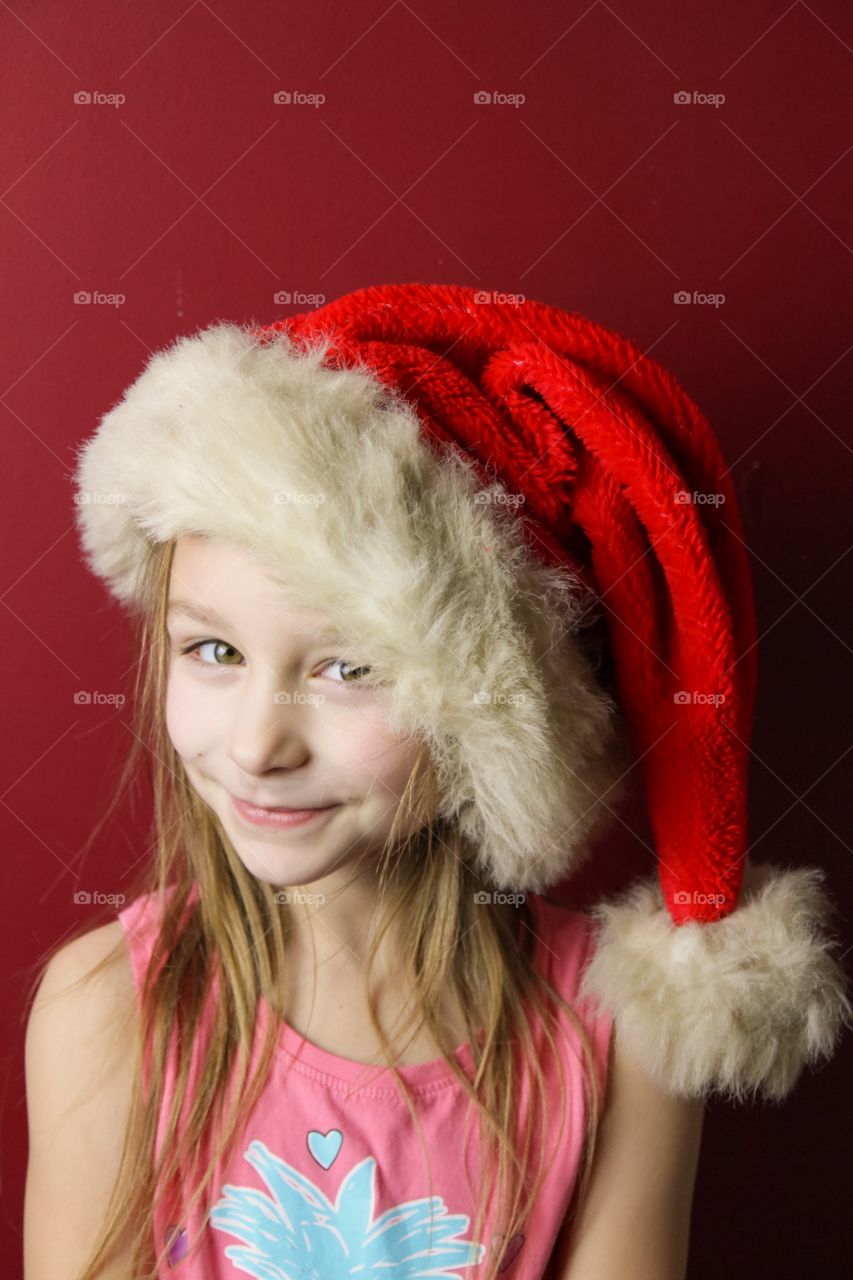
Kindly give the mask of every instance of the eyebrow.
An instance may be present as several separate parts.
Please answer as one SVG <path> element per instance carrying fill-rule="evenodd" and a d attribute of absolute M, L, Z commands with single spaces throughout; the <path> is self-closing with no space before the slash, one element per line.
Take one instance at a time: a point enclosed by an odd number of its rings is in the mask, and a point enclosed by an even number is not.
<path fill-rule="evenodd" d="M 213 610 L 201 605 L 195 605 L 189 602 L 178 600 L 171 600 L 168 605 L 167 614 L 179 614 L 195 620 L 222 626 L 230 625 Z"/>
<path fill-rule="evenodd" d="M 203 605 L 177 599 L 169 600 L 167 611 L 167 615 L 176 614 L 207 624 L 229 630 L 232 624 L 226 619 L 222 617 L 214 610 Z M 346 637 L 339 632 L 328 630 L 311 634 L 304 632 L 305 638 L 311 640 L 316 644 L 346 643 Z"/>

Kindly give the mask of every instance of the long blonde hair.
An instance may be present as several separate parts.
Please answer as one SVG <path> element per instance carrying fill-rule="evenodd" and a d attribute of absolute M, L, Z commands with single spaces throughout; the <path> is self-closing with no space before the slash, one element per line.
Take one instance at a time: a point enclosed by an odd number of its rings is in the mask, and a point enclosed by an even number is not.
<path fill-rule="evenodd" d="M 164 710 L 169 661 L 166 616 L 174 543 L 150 545 L 142 579 L 142 604 L 136 618 L 140 648 L 134 687 L 134 741 L 105 821 L 143 765 L 151 765 L 154 806 L 153 857 L 133 886 L 134 894 L 155 893 L 161 905 L 157 935 L 138 1006 L 127 1009 L 127 1019 L 139 1018 L 130 1112 L 115 1183 L 102 1227 L 86 1265 L 75 1280 L 93 1280 L 118 1247 L 130 1254 L 134 1276 L 157 1277 L 153 1245 L 155 1205 L 180 1203 L 184 1219 L 200 1203 L 205 1217 L 218 1190 L 214 1175 L 234 1153 L 250 1114 L 271 1073 L 279 1032 L 275 1018 L 267 1018 L 260 1046 L 255 1045 L 260 1003 L 284 988 L 292 923 L 279 893 L 247 872 L 212 811 L 194 792 L 167 732 Z M 416 1107 L 395 1066 L 399 1048 L 426 1027 L 480 1119 L 478 1184 L 483 1189 L 470 1239 L 477 1242 L 496 1195 L 493 1229 L 508 1243 L 522 1228 L 547 1170 L 543 1137 L 550 1132 L 542 1059 L 556 1061 L 565 1085 L 554 1008 L 561 1008 L 576 1029 L 581 1044 L 585 1099 L 581 1165 L 568 1214 L 574 1219 L 588 1183 L 601 1104 L 592 1048 L 580 1018 L 534 967 L 532 917 L 528 904 L 481 900 L 493 888 L 481 878 L 458 830 L 427 820 L 412 836 L 399 833 L 412 814 L 429 813 L 434 778 L 420 757 L 412 770 L 379 859 L 378 927 L 369 952 L 365 977 L 369 1017 L 426 1152 Z M 370 974 L 379 943 L 397 920 L 400 970 L 412 985 L 413 1005 L 399 1035 L 389 1041 L 377 1015 Z M 473 1079 L 460 1065 L 438 1011 L 448 990 L 457 997 L 474 1059 Z M 215 973 L 220 987 L 200 1077 L 194 1090 L 188 1088 L 190 1055 Z M 155 1168 L 156 1142 L 169 1052 L 176 1053 L 173 1098 Z M 516 1123 L 521 1070 L 528 1074 L 530 1102 L 523 1134 Z M 497 1276 L 502 1257 L 487 1248 L 476 1274 L 490 1280 Z M 84 978 L 91 978 L 127 951 L 124 937 Z M 567 1124 L 564 1088 L 558 1143 Z"/>

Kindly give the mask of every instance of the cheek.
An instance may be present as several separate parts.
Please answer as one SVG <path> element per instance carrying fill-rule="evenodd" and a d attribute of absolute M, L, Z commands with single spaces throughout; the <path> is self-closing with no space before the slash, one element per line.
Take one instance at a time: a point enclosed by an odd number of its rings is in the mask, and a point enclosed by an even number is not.
<path fill-rule="evenodd" d="M 391 732 L 383 715 L 370 709 L 355 718 L 346 735 L 338 733 L 327 737 L 329 751 L 364 792 L 384 790 L 397 795 L 401 794 L 418 753 L 416 744 L 402 741 Z"/>
<path fill-rule="evenodd" d="M 327 709 L 317 712 L 317 721 L 303 723 L 302 730 L 316 755 L 322 757 L 323 765 L 348 777 L 359 792 L 388 792 L 398 795 L 402 792 L 417 754 L 417 745 L 402 741 L 392 733 L 381 711 L 368 706 L 354 713 L 350 708 L 344 716 L 340 708 Z M 223 734 L 222 708 L 192 681 L 170 675 L 167 685 L 165 703 L 165 721 L 170 740 L 179 756 L 189 762 L 214 748 Z"/>
<path fill-rule="evenodd" d="M 165 719 L 168 734 L 175 749 L 182 758 L 187 759 L 197 755 L 209 746 L 212 726 L 208 725 L 204 702 L 186 680 L 170 676 L 167 685 L 165 703 Z"/>

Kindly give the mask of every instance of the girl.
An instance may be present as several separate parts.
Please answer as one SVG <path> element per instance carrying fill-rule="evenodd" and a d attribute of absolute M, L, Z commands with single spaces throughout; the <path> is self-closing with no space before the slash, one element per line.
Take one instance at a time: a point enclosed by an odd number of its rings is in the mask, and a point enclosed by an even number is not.
<path fill-rule="evenodd" d="M 744 869 L 742 764 L 730 744 L 751 713 L 752 618 L 743 564 L 717 522 L 671 496 L 699 475 L 731 494 L 707 427 L 677 387 L 623 340 L 549 307 L 484 303 L 471 289 L 402 285 L 365 290 L 267 331 L 219 323 L 155 356 L 80 453 L 77 505 L 86 560 L 139 620 L 138 742 L 125 781 L 148 751 L 154 787 L 153 857 L 117 919 L 66 944 L 47 965 L 27 1027 L 27 1083 L 30 1141 L 25 1230 L 26 1280 L 128 1280 L 130 1276 L 334 1280 L 346 1276 L 683 1277 L 705 1094 L 787 1093 L 805 1062 L 830 1050 L 850 1006 L 819 928 L 828 907 L 815 870 Z M 644 758 L 662 878 L 584 916 L 544 893 L 584 859 L 624 790 L 630 745 Z M 637 512 L 652 523 L 662 574 L 637 555 Z M 714 696 L 684 703 L 682 683 L 702 672 Z M 647 391 L 671 457 L 631 397 Z M 602 386 L 606 347 L 626 390 Z M 609 646 L 597 625 L 609 594 Z M 685 569 L 702 573 L 702 590 L 686 589 Z M 712 608 L 727 589 L 732 612 Z"/>

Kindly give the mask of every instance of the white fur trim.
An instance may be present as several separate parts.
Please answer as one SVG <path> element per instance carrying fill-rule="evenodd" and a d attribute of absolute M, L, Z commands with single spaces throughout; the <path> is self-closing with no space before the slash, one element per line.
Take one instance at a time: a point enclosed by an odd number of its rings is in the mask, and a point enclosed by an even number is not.
<path fill-rule="evenodd" d="M 364 660 L 389 672 L 391 726 L 426 738 L 436 763 L 444 817 L 457 821 L 481 870 L 499 887 L 540 892 L 579 865 L 626 786 L 618 781 L 629 760 L 615 702 L 600 689 L 579 640 L 581 585 L 568 573 L 543 565 L 530 550 L 510 503 L 483 501 L 478 474 L 458 450 L 440 458 L 426 439 L 414 408 L 386 390 L 369 370 L 322 368 L 323 342 L 306 351 L 283 336 L 259 343 L 246 328 L 222 321 L 158 352 L 78 452 L 78 519 L 85 559 L 122 602 L 133 603 L 146 544 L 197 532 L 228 542 L 254 557 L 284 587 L 293 603 L 325 614 L 351 638 Z"/>
<path fill-rule="evenodd" d="M 617 1033 L 628 1055 L 667 1091 L 689 1097 L 717 1091 L 739 1101 L 753 1093 L 779 1101 L 791 1091 L 805 1064 L 831 1055 L 844 1025 L 853 1025 L 844 972 L 831 954 L 823 926 L 834 907 L 821 886 L 825 873 L 819 868 L 781 869 L 763 864 L 747 866 L 738 907 L 719 922 L 676 925 L 665 908 L 657 880 L 637 883 L 619 900 L 596 904 L 590 911 L 600 925 L 597 949 L 582 981 L 580 995 L 591 995 L 612 1011 Z"/>

